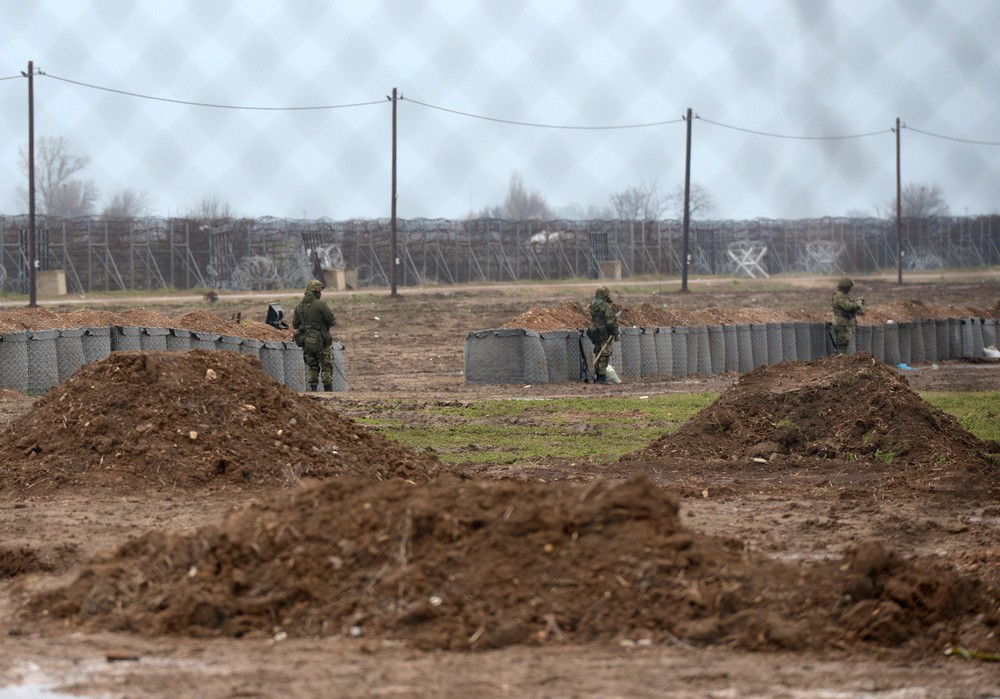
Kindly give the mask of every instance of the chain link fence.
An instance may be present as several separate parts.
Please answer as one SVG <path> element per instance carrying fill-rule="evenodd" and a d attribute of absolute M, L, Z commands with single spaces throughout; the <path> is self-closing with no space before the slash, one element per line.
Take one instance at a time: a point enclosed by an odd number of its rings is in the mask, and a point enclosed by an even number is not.
<path fill-rule="evenodd" d="M 992 48 L 1000 5 L 980 1 L 957 4 L 850 0 L 837 4 L 780 2 L 684 4 L 634 0 L 618 3 L 475 3 L 458 11 L 450 2 L 341 4 L 299 0 L 268 9 L 212 3 L 132 3 L 127 9 L 39 0 L 9 9 L 19 31 L 0 47 L 0 113 L 13 135 L 0 149 L 0 284 L 7 293 L 25 290 L 27 82 L 33 85 L 40 270 L 63 269 L 69 291 L 172 288 L 267 289 L 299 286 L 320 269 L 349 269 L 357 286 L 388 286 L 394 263 L 401 284 L 594 277 L 618 265 L 623 275 L 678 275 L 683 257 L 683 183 L 691 182 L 690 270 L 699 274 L 853 273 L 897 267 L 916 269 L 997 264 L 1000 167 L 995 85 L 1000 84 L 1000 56 Z M 905 184 L 926 184 L 926 207 L 905 211 L 899 250 L 893 223 L 897 177 Z M 53 181 L 61 157 L 81 167 Z M 390 246 L 393 209 L 397 214 L 398 248 Z"/>

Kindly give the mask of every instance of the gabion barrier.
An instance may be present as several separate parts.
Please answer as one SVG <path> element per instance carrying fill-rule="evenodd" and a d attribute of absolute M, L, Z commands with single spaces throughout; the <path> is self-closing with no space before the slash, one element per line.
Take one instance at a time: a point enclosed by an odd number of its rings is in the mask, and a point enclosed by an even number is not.
<path fill-rule="evenodd" d="M 167 351 L 168 345 L 168 339 L 170 332 L 167 328 L 151 327 L 143 327 L 140 336 L 140 345 L 142 350 L 147 351 Z"/>
<path fill-rule="evenodd" d="M 739 361 L 737 326 L 733 325 L 724 325 L 722 329 L 724 340 L 724 366 L 723 371 L 738 371 Z"/>
<path fill-rule="evenodd" d="M 29 331 L 27 349 L 28 368 L 27 379 L 27 393 L 31 395 L 41 395 L 59 382 L 56 341 L 59 335 L 59 330 L 51 330 Z"/>
<path fill-rule="evenodd" d="M 655 345 L 655 333 L 654 329 L 643 329 L 642 333 L 639 337 L 640 361 L 640 376 L 649 376 L 659 374 L 657 356 Z"/>
<path fill-rule="evenodd" d="M 541 342 L 546 361 L 548 372 L 548 382 L 553 383 L 565 382 L 577 377 L 569 372 L 571 367 L 579 374 L 579 346 L 577 342 L 577 334 L 569 331 L 552 331 L 540 333 Z M 573 341 L 572 346 L 569 340 L 571 336 Z M 572 348 L 573 354 L 569 354 Z"/>
<path fill-rule="evenodd" d="M 293 390 L 301 392 L 306 390 L 305 369 L 305 365 L 303 351 L 293 342 L 283 342 L 284 351 L 282 356 L 284 364 L 284 384 Z"/>
<path fill-rule="evenodd" d="M 613 343 L 611 363 L 623 378 L 656 375 L 680 377 L 694 374 L 745 373 L 763 365 L 796 360 L 813 361 L 835 353 L 832 326 L 829 322 L 783 322 L 681 327 L 621 328 L 621 341 Z M 579 348 L 582 343 L 586 359 L 593 365 L 593 346 L 580 330 L 541 332 L 517 329 L 471 331 L 466 338 L 464 360 L 467 383 L 530 383 L 579 381 Z M 997 342 L 997 319 L 964 318 L 891 322 L 878 325 L 858 325 L 847 352 L 870 352 L 878 361 L 893 365 L 931 362 L 950 359 L 982 359 L 985 348 Z"/>
<path fill-rule="evenodd" d="M 871 326 L 857 326 L 855 334 L 855 348 L 857 352 L 867 352 L 871 353 L 871 343 L 872 337 Z"/>
<path fill-rule="evenodd" d="M 218 338 L 217 349 L 224 351 L 228 351 L 236 353 L 241 353 L 240 347 L 243 341 L 242 338 L 230 336 L 222 335 Z"/>
<path fill-rule="evenodd" d="M 980 319 L 976 318 L 961 318 L 962 330 L 962 357 L 973 359 L 979 359 L 983 357 L 984 342 L 983 329 Z"/>
<path fill-rule="evenodd" d="M 260 362 L 263 371 L 276 381 L 298 391 L 305 391 L 305 365 L 301 348 L 290 342 L 261 340 L 224 336 L 218 333 L 151 327 L 117 326 L 94 327 L 12 332 L 0 334 L 0 388 L 12 389 L 31 395 L 40 395 L 69 377 L 86 364 L 106 358 L 114 351 L 184 351 L 195 349 L 231 351 L 252 356 Z M 347 390 L 346 370 L 342 343 L 333 342 L 333 391 Z M 578 354 L 566 362 L 565 376 L 555 378 L 561 382 L 577 378 L 579 371 Z M 563 348 L 567 352 L 572 338 L 573 353 L 579 353 L 577 333 L 564 333 Z M 536 366 L 546 371 L 547 363 L 544 358 Z M 541 382 L 550 381 L 547 375 Z"/>
<path fill-rule="evenodd" d="M 259 353 L 259 359 L 263 372 L 279 383 L 285 384 L 284 355 L 284 342 L 280 341 L 264 341 Z"/>
<path fill-rule="evenodd" d="M 197 331 L 192 331 L 190 339 L 191 349 L 193 350 L 198 349 L 208 351 L 216 351 L 218 343 L 221 337 L 220 333 Z"/>
<path fill-rule="evenodd" d="M 110 355 L 111 351 L 111 342 L 110 327 L 104 326 L 85 328 L 82 338 L 82 344 L 85 362 L 89 363 L 103 359 Z"/>
<path fill-rule="evenodd" d="M 548 382 L 548 369 L 540 334 L 531 330 L 513 329 L 499 329 L 470 332 L 466 338 L 464 350 L 464 364 L 466 381 L 470 383 L 491 384 L 520 383 L 529 384 Z"/>
<path fill-rule="evenodd" d="M 239 347 L 239 353 L 251 356 L 259 360 L 260 358 L 260 350 L 264 343 L 260 340 L 248 338 L 244 338 Z"/>
<path fill-rule="evenodd" d="M 83 348 L 83 342 L 84 328 L 59 329 L 56 341 L 57 365 L 58 381 L 67 379 L 86 363 Z"/>
<path fill-rule="evenodd" d="M 792 332 L 794 336 L 795 350 L 797 359 L 805 361 L 812 361 L 813 357 L 811 337 L 811 324 L 803 322 L 792 323 L 793 328 Z"/>
<path fill-rule="evenodd" d="M 644 329 L 640 327 L 625 327 L 620 329 L 620 340 L 622 359 L 620 366 L 611 362 L 616 368 L 617 373 L 622 377 L 636 377 L 642 375 L 642 356 L 640 339 Z"/>
<path fill-rule="evenodd" d="M 24 393 L 28 392 L 28 354 L 27 345 L 29 334 L 25 331 L 0 334 L 0 387 L 12 389 Z"/>
<path fill-rule="evenodd" d="M 737 339 L 738 363 L 738 373 L 746 373 L 753 370 L 754 366 L 753 355 L 753 332 L 750 324 L 740 324 L 736 326 Z"/>
<path fill-rule="evenodd" d="M 871 337 L 871 352 L 876 359 L 881 362 L 885 361 L 884 325 L 875 325 L 870 327 Z"/>
<path fill-rule="evenodd" d="M 672 376 L 684 376 L 688 375 L 688 341 L 689 329 L 686 327 L 673 327 L 671 330 L 671 346 L 673 354 L 672 371 Z"/>
<path fill-rule="evenodd" d="M 166 340 L 167 351 L 187 351 L 192 349 L 191 336 L 191 331 L 184 329 L 170 328 Z"/>
<path fill-rule="evenodd" d="M 998 341 L 998 319 L 992 318 L 983 320 L 983 330 L 984 346 L 991 347 L 995 349 L 1000 349 L 997 345 Z"/>
<path fill-rule="evenodd" d="M 335 341 L 332 346 L 333 358 L 333 381 L 332 386 L 334 391 L 344 391 L 348 390 L 348 384 L 346 376 L 346 370 L 344 358 L 344 344 Z"/>
<path fill-rule="evenodd" d="M 142 328 L 130 326 L 112 326 L 110 331 L 111 337 L 111 347 L 112 351 L 138 351 L 142 350 L 141 343 Z"/>

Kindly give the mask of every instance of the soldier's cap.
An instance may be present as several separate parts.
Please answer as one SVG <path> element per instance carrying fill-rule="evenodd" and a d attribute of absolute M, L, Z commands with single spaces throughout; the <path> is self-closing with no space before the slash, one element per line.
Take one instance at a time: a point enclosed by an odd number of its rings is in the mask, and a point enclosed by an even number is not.
<path fill-rule="evenodd" d="M 849 277 L 844 277 L 839 280 L 837 287 L 839 290 L 848 291 L 853 287 L 853 282 Z"/>
<path fill-rule="evenodd" d="M 313 279 L 308 282 L 306 286 L 307 291 L 317 292 L 321 292 L 325 288 L 325 284 L 319 280 Z"/>
<path fill-rule="evenodd" d="M 595 296 L 606 298 L 610 298 L 610 293 L 608 287 L 604 286 L 597 288 Z"/>

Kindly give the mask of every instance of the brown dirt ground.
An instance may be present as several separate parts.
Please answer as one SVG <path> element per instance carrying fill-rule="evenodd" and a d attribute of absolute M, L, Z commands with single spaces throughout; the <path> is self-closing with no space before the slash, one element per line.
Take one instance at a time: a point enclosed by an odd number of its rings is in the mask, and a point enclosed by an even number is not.
<path fill-rule="evenodd" d="M 859 356 L 761 368 L 742 377 L 647 377 L 618 385 L 468 386 L 462 379 L 463 340 L 472 329 L 559 322 L 588 301 L 594 284 L 402 291 L 398 298 L 368 292 L 333 301 L 351 389 L 347 394 L 295 395 L 234 353 L 122 353 L 90 366 L 37 400 L 7 392 L 0 397 L 0 611 L 0 686 L 20 682 L 94 696 L 516 696 L 841 697 L 872 696 L 959 697 L 1000 695 L 998 664 L 982 659 L 1000 653 L 1000 482 L 995 445 L 978 441 L 916 394 L 923 390 L 999 391 L 1000 364 L 945 362 L 903 373 Z M 387 398 L 410 398 L 417 420 L 421 401 L 632 395 L 695 391 L 718 392 L 720 399 L 681 428 L 611 465 L 580 462 L 452 468 L 364 430 L 350 418 L 379 410 Z M 682 295 L 669 285 L 611 285 L 613 298 L 634 318 L 803 319 L 826 317 L 830 280 L 797 280 L 789 290 L 763 283 L 704 280 Z M 933 313 L 991 314 L 1000 306 L 1000 282 L 990 277 L 953 283 L 856 279 L 872 318 L 899 319 Z M 75 307 L 143 324 L 156 317 L 211 324 L 239 311 L 248 318 L 267 303 L 223 296 L 214 308 L 163 301 L 157 309 Z M 12 328 L 64 322 L 73 305 L 0 313 Z"/>

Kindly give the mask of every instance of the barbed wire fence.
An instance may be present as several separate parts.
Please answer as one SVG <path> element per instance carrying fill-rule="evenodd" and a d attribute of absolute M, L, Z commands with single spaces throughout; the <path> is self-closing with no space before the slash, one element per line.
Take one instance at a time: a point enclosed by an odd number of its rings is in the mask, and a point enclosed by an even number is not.
<path fill-rule="evenodd" d="M 186 219 L 42 219 L 38 227 L 38 263 L 40 271 L 63 270 L 69 292 L 174 289 L 272 290 L 301 287 L 320 270 L 352 269 L 356 288 L 389 286 L 388 267 L 393 256 L 388 220 L 314 221 L 275 219 L 241 219 L 214 226 Z M 680 276 L 684 254 L 682 221 L 637 222 L 615 221 L 514 221 L 494 219 L 444 220 L 397 220 L 399 283 L 405 285 Z M 691 271 L 698 275 L 869 274 L 896 267 L 895 223 L 881 219 L 832 218 L 811 220 L 699 221 L 692 227 L 689 246 Z M 919 270 L 1000 265 L 1000 217 L 939 217 L 904 222 L 906 269 Z M 0 279 L 5 293 L 27 293 L 26 216 L 0 217 L 2 248 Z"/>

